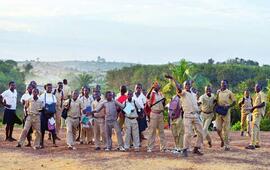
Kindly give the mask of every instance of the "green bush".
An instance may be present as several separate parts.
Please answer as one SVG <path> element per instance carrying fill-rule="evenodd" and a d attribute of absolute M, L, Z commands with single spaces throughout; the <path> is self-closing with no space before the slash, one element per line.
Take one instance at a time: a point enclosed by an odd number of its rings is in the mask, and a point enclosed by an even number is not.
<path fill-rule="evenodd" d="M 239 131 L 241 128 L 241 122 L 239 121 L 235 123 L 231 128 L 232 131 Z"/>
<path fill-rule="evenodd" d="M 270 118 L 263 118 L 261 121 L 260 126 L 260 130 L 263 131 L 270 131 Z"/>

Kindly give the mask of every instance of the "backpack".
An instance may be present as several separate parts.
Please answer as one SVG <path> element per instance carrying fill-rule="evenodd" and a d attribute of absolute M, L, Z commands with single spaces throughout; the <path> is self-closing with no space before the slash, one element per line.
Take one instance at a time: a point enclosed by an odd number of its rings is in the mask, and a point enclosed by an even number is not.
<path fill-rule="evenodd" d="M 180 98 L 177 94 L 171 101 L 169 104 L 169 113 L 168 113 L 170 118 L 172 119 L 176 119 L 180 117 L 180 116 L 183 117 L 183 113 L 182 106 L 181 108 L 179 104 L 180 100 Z"/>

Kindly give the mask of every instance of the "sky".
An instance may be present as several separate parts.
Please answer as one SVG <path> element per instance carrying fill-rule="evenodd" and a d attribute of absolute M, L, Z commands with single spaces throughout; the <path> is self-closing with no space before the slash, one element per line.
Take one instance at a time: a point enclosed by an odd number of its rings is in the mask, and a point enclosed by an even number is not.
<path fill-rule="evenodd" d="M 178 61 L 183 58 L 195 62 L 206 62 L 210 57 L 216 61 L 222 61 L 236 57 L 255 60 L 262 64 L 270 64 L 270 0 L 166 0 L 45 0 L 0 0 L 0 59 L 31 60 L 39 57 L 41 61 L 86 60 L 95 60 L 99 55 L 108 61 L 131 62 L 145 64 L 163 64 Z"/>

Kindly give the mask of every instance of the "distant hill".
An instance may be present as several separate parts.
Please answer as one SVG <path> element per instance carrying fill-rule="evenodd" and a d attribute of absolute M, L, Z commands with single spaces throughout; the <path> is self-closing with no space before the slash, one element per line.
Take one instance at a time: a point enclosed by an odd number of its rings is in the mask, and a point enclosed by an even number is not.
<path fill-rule="evenodd" d="M 107 71 L 115 69 L 120 69 L 124 67 L 129 67 L 136 64 L 131 63 L 113 62 L 107 62 L 103 59 L 98 57 L 97 61 L 64 61 L 54 62 L 32 61 L 28 61 L 18 62 L 18 66 L 23 70 L 23 66 L 29 63 L 33 66 L 33 68 L 27 76 L 26 74 L 26 83 L 30 82 L 31 80 L 35 80 L 40 84 L 44 84 L 48 82 L 56 83 L 64 78 L 70 79 L 71 80 L 78 74 L 85 72 L 92 74 L 95 80 L 95 83 L 100 83 L 104 81 L 105 77 Z"/>

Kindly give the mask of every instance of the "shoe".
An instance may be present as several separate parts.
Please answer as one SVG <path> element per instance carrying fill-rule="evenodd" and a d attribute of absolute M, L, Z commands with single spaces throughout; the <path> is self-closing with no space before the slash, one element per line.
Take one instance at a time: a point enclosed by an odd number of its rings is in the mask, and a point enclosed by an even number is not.
<path fill-rule="evenodd" d="M 25 147 L 31 147 L 31 143 L 27 143 L 29 144 L 25 145 Z"/>
<path fill-rule="evenodd" d="M 57 136 L 56 135 L 56 140 L 60 140 L 58 141 L 62 140 Z"/>
<path fill-rule="evenodd" d="M 221 141 L 221 147 L 224 147 L 224 141 Z"/>
<path fill-rule="evenodd" d="M 169 152 L 171 151 L 167 149 L 163 149 L 159 151 L 165 153 L 165 152 Z"/>
<path fill-rule="evenodd" d="M 106 149 L 104 150 L 108 152 L 112 150 L 110 148 L 106 148 Z"/>
<path fill-rule="evenodd" d="M 230 149 L 227 145 L 227 148 L 226 146 L 224 150 L 226 151 L 230 151 Z"/>
<path fill-rule="evenodd" d="M 53 147 L 59 147 L 55 144 L 53 144 Z"/>
<path fill-rule="evenodd" d="M 73 150 L 73 147 L 70 145 L 68 145 L 68 149 L 71 150 Z"/>
<path fill-rule="evenodd" d="M 17 141 L 15 138 L 11 137 L 10 136 L 10 140 L 13 141 Z"/>
<path fill-rule="evenodd" d="M 212 143 L 210 141 L 208 142 L 209 148 L 212 148 Z"/>
<path fill-rule="evenodd" d="M 7 140 L 8 142 L 12 142 L 14 141 L 10 138 L 8 138 Z"/>
<path fill-rule="evenodd" d="M 150 153 L 153 151 L 151 149 L 147 149 L 147 152 Z"/>
<path fill-rule="evenodd" d="M 172 152 L 174 154 L 179 154 L 181 151 L 178 149 L 173 149 Z"/>
<path fill-rule="evenodd" d="M 195 147 L 193 151 L 193 154 L 198 154 L 196 155 L 202 156 L 204 154 L 200 152 L 198 147 Z"/>
<path fill-rule="evenodd" d="M 245 149 L 249 149 L 254 150 L 255 148 L 255 146 L 251 145 L 247 145 L 249 146 L 245 147 Z"/>
<path fill-rule="evenodd" d="M 40 145 L 40 149 L 44 149 L 44 145 Z"/>
<path fill-rule="evenodd" d="M 125 152 L 127 150 L 123 147 L 121 146 L 120 145 L 119 150 Z"/>
<path fill-rule="evenodd" d="M 18 143 L 16 147 L 21 148 L 21 144 Z"/>
<path fill-rule="evenodd" d="M 84 145 L 83 141 L 80 141 L 81 146 L 83 143 Z"/>
<path fill-rule="evenodd" d="M 136 152 L 139 152 L 139 148 L 134 148 L 135 153 Z"/>
<path fill-rule="evenodd" d="M 188 154 L 187 149 L 183 149 L 182 154 L 183 157 L 188 157 Z"/>
<path fill-rule="evenodd" d="M 241 135 L 242 136 L 244 136 L 244 132 L 242 130 Z"/>
<path fill-rule="evenodd" d="M 255 145 L 255 148 L 260 148 L 260 145 Z"/>
<path fill-rule="evenodd" d="M 97 151 L 102 149 L 100 147 L 96 147 L 95 150 Z"/>
<path fill-rule="evenodd" d="M 196 133 L 193 137 L 194 138 L 198 137 L 197 136 Z"/>

